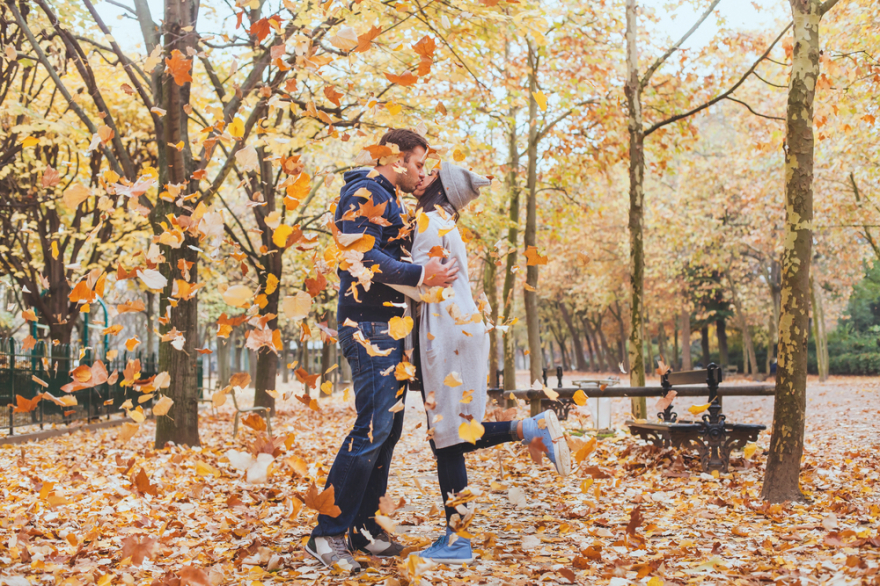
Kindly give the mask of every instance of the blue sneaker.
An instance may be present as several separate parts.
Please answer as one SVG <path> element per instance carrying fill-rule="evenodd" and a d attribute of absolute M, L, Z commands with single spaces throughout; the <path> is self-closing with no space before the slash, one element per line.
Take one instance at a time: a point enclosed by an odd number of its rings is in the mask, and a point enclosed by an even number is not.
<path fill-rule="evenodd" d="M 535 437 L 540 438 L 547 451 L 548 457 L 555 466 L 558 473 L 562 476 L 568 476 L 571 472 L 571 461 L 569 448 L 563 436 L 562 428 L 555 413 L 551 410 L 547 410 L 539 415 L 523 420 L 523 444 L 528 446 Z"/>
<path fill-rule="evenodd" d="M 426 549 L 415 554 L 422 558 L 437 563 L 452 565 L 472 563 L 474 560 L 470 539 L 468 539 L 457 536 L 452 545 L 449 545 L 450 536 L 453 532 L 447 526 L 445 535 L 439 538 L 430 546 Z"/>

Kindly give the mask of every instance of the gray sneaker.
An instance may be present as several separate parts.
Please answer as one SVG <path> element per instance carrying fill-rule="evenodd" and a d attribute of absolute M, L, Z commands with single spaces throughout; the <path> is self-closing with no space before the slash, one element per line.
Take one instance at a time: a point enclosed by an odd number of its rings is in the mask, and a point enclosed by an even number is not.
<path fill-rule="evenodd" d="M 346 546 L 346 540 L 344 534 L 333 536 L 321 536 L 319 537 L 311 536 L 306 545 L 305 550 L 327 567 L 334 570 L 338 570 L 355 574 L 361 571 L 361 567 Z"/>
<path fill-rule="evenodd" d="M 383 531 L 370 541 L 365 535 L 349 535 L 348 542 L 349 551 L 359 551 L 373 555 L 382 558 L 399 557 L 406 548 L 404 545 L 394 541 L 386 531 Z"/>

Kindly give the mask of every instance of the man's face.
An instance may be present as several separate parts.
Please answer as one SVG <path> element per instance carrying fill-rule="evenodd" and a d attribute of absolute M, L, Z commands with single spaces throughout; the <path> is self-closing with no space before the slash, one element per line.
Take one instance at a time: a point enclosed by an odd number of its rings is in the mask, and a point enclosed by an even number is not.
<path fill-rule="evenodd" d="M 397 174 L 397 186 L 405 193 L 413 193 L 425 177 L 425 172 L 424 167 L 427 151 L 420 146 L 418 146 L 408 153 L 408 161 L 405 157 L 397 161 L 396 166 L 404 167 L 405 172 Z"/>
<path fill-rule="evenodd" d="M 423 196 L 426 190 L 439 176 L 439 169 L 434 169 L 419 183 L 416 189 L 412 192 L 415 197 L 419 199 Z"/>

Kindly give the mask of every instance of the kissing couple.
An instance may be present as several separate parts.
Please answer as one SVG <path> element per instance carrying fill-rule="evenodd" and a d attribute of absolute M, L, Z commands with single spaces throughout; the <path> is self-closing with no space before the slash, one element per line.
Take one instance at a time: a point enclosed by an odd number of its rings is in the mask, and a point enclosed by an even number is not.
<path fill-rule="evenodd" d="M 482 421 L 486 409 L 489 342 L 487 327 L 473 298 L 467 272 L 467 251 L 456 224 L 467 206 L 491 180 L 444 160 L 430 175 L 424 171 L 429 145 L 422 135 L 404 128 L 387 131 L 378 144 L 398 147 L 396 156 L 380 158 L 375 168 L 347 171 L 335 214 L 335 226 L 341 234 L 373 236 L 373 248 L 363 254 L 362 265 L 373 274 L 368 289 L 348 270 L 339 270 L 340 285 L 338 303 L 339 344 L 351 368 L 357 416 L 334 461 L 325 484 L 334 487 L 339 516 L 320 515 L 304 549 L 327 567 L 356 574 L 361 568 L 355 553 L 385 557 L 399 557 L 406 548 L 378 525 L 375 519 L 381 497 L 386 493 L 393 450 L 401 435 L 405 409 L 392 409 L 405 394 L 406 381 L 399 381 L 394 375 L 398 365 L 406 360 L 406 340 L 391 336 L 389 321 L 403 316 L 408 296 L 414 319 L 412 357 L 426 407 L 431 448 L 436 459 L 438 480 L 445 507 L 446 525 L 444 534 L 418 556 L 438 563 L 457 564 L 474 561 L 470 540 L 455 533 L 461 519 L 450 502 L 468 486 L 465 453 L 517 440 L 543 449 L 563 477 L 571 472 L 569 449 L 554 411 L 547 411 L 529 419 L 498 422 Z M 479 429 L 473 422 L 482 422 L 483 436 L 464 439 L 458 434 L 462 422 Z M 411 194 L 418 200 L 412 217 L 400 199 L 400 192 Z"/>

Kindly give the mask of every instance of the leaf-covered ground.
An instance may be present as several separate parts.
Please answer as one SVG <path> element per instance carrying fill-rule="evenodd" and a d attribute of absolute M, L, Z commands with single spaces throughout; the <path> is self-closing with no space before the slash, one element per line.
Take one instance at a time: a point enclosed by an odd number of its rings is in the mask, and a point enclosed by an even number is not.
<path fill-rule="evenodd" d="M 764 434 L 749 460 L 736 453 L 730 473 L 715 477 L 700 473 L 694 454 L 662 451 L 634 440 L 623 431 L 601 440 L 575 473 L 564 480 L 554 476 L 547 461 L 536 467 L 523 446 L 508 444 L 469 456 L 471 486 L 480 492 L 471 529 L 479 558 L 472 566 L 449 568 L 364 558 L 368 570 L 355 578 L 330 575 L 300 549 L 314 522 L 314 512 L 300 502 L 314 478 L 321 487 L 354 411 L 339 395 L 321 401 L 318 413 L 293 399 L 283 403 L 272 429 L 281 441 L 265 483 L 251 484 L 229 463 L 228 450 L 256 451 L 260 446 L 250 428 L 233 440 L 230 408 L 224 405 L 216 417 L 202 410 L 201 448 L 151 449 L 153 427 L 148 421 L 134 438 L 121 442 L 118 428 L 0 449 L 0 584 L 270 584 L 413 583 L 418 577 L 431 584 L 707 584 L 756 584 L 760 583 L 843 584 L 877 583 L 880 558 L 878 472 L 878 379 L 843 378 L 809 386 L 807 447 L 802 484 L 808 503 L 768 506 L 759 499 L 768 435 Z M 406 504 L 391 516 L 401 540 L 417 548 L 437 537 L 442 525 L 434 463 L 424 437 L 424 414 L 419 397 L 409 395 L 406 428 L 394 460 L 389 496 Z M 732 420 L 770 423 L 773 401 L 768 398 L 727 399 L 725 410 Z M 589 425 L 588 408 L 567 423 L 572 428 Z M 617 401 L 616 420 L 622 417 L 627 401 Z M 691 404 L 678 400 L 679 413 Z"/>

